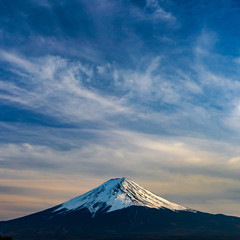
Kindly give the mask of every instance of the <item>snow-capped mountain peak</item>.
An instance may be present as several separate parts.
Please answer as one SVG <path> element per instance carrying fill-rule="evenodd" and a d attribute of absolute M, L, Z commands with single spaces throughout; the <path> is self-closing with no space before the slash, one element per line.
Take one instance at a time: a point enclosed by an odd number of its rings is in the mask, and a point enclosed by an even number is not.
<path fill-rule="evenodd" d="M 104 183 L 98 187 L 84 194 L 62 204 L 53 212 L 61 211 L 60 213 L 71 211 L 83 208 L 88 208 L 90 212 L 94 215 L 100 209 L 109 212 L 125 208 L 132 206 L 142 206 L 146 207 L 159 209 L 160 208 L 166 208 L 174 211 L 187 210 L 191 210 L 187 208 L 171 202 L 158 196 L 151 192 L 143 188 L 134 182 L 124 177 L 125 178 L 120 178 L 112 179 Z"/>

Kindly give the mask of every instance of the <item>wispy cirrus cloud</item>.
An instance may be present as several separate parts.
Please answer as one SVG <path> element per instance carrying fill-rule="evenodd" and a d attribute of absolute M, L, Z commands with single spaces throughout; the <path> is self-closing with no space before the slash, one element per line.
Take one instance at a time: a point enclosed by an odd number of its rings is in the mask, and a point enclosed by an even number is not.
<path fill-rule="evenodd" d="M 145 10 L 148 11 L 153 19 L 158 20 L 165 21 L 172 24 L 176 23 L 176 18 L 172 13 L 165 10 L 164 10 L 159 1 L 155 0 L 147 0 L 146 3 Z"/>
<path fill-rule="evenodd" d="M 41 58 L 28 60 L 15 54 L 13 54 L 2 51 L 0 56 L 2 61 L 6 62 L 10 65 L 9 68 L 15 74 L 18 79 L 15 83 L 3 81 L 0 82 L 1 90 L 6 91 L 1 94 L 1 98 L 9 101 L 10 102 L 21 104 L 34 110 L 58 117 L 68 118 L 74 121 L 90 119 L 103 119 L 108 115 L 112 115 L 125 113 L 130 113 L 130 108 L 124 104 L 124 99 L 120 99 L 110 95 L 106 96 L 95 89 L 91 87 L 87 87 L 86 83 L 93 81 L 93 68 L 90 66 L 85 66 L 78 62 L 71 62 L 60 57 L 52 56 L 46 56 Z"/>

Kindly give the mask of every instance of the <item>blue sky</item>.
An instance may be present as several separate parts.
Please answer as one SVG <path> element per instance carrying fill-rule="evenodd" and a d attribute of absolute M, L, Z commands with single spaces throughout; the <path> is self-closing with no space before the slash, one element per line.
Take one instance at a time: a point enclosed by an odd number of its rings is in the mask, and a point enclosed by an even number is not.
<path fill-rule="evenodd" d="M 35 0 L 15 1 L 3 0 L 0 4 L 0 194 L 1 209 L 0 219 L 4 220 L 34 212 L 57 204 L 82 193 L 111 178 L 126 176 L 163 197 L 198 210 L 236 215 L 240 216 L 239 187 L 240 151 L 239 147 L 240 127 L 239 123 L 240 117 L 240 34 L 239 30 L 240 14 L 240 4 L 236 1 L 225 1 L 133 0 L 77 0 L 65 1 Z"/>

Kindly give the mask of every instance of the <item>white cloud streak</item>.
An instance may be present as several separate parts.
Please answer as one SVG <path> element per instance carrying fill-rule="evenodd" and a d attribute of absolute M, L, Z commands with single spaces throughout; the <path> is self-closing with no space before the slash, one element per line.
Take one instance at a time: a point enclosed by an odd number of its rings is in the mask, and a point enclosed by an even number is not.
<path fill-rule="evenodd" d="M 18 103 L 44 113 L 58 117 L 68 118 L 72 121 L 76 121 L 89 119 L 93 120 L 100 119 L 104 120 L 108 116 L 125 113 L 126 114 L 130 112 L 130 108 L 124 104 L 124 100 L 111 96 L 107 96 L 92 88 L 86 88 L 83 84 L 83 77 L 87 78 L 86 81 L 91 81 L 93 78 L 93 71 L 91 66 L 85 66 L 79 62 L 72 63 L 63 58 L 52 56 L 48 56 L 37 59 L 28 60 L 15 54 L 5 52 L 1 50 L 1 60 L 9 63 L 14 72 L 19 75 L 19 82 L 23 83 L 23 86 L 18 85 L 18 83 L 6 83 L 4 80 L 0 81 L 0 86 L 5 92 L 0 95 L 1 98 L 12 102 Z"/>

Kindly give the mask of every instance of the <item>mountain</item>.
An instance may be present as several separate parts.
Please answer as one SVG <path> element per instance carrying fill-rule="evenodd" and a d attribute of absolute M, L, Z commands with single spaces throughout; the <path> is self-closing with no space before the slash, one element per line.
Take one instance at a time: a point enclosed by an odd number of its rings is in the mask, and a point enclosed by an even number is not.
<path fill-rule="evenodd" d="M 96 188 L 82 195 L 60 205 L 54 212 L 61 211 L 61 214 L 83 208 L 87 208 L 92 213 L 93 217 L 100 208 L 103 211 L 110 212 L 118 210 L 132 206 L 140 206 L 159 209 L 160 208 L 166 208 L 174 211 L 181 210 L 191 210 L 184 207 L 168 201 L 158 196 L 143 188 L 137 184 L 130 180 L 125 178 L 116 178 L 108 181 Z"/>
<path fill-rule="evenodd" d="M 160 197 L 143 188 L 129 179 L 123 178 L 119 178 L 109 180 L 98 187 L 80 196 L 52 208 L 20 218 L 8 221 L 0 222 L 0 235 L 7 235 L 11 236 L 16 240 L 30 239 L 43 240 L 67 239 L 71 240 L 84 239 L 135 239 L 198 240 L 240 239 L 240 218 L 222 215 L 217 215 L 200 212 L 171 202 Z"/>

